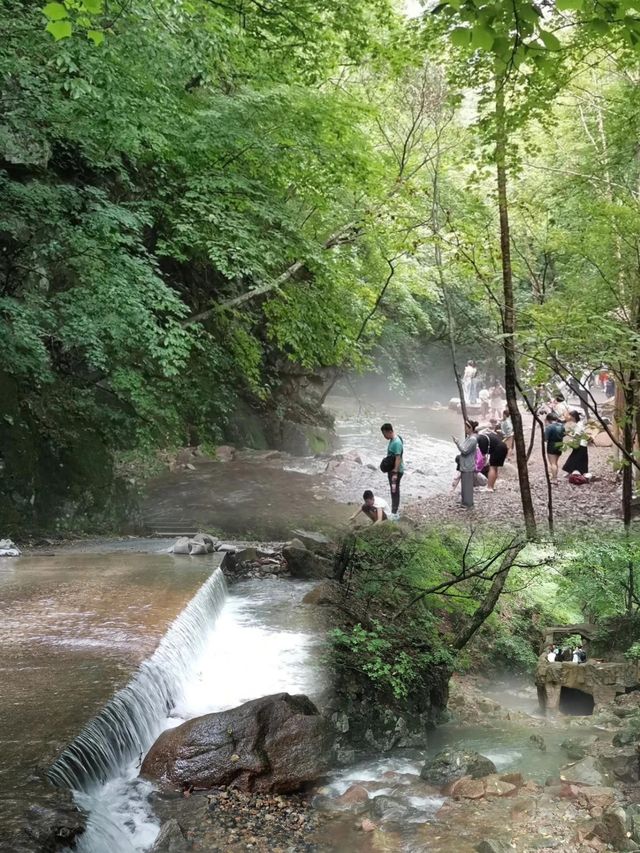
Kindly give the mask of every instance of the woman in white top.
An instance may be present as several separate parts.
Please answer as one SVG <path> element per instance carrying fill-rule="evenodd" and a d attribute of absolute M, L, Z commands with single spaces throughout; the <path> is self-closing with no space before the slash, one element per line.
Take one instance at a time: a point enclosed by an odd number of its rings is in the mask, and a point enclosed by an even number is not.
<path fill-rule="evenodd" d="M 560 393 L 555 395 L 553 402 L 551 402 L 550 407 L 553 412 L 560 421 L 565 422 L 569 419 L 570 413 L 569 408 L 566 403 L 564 395 Z"/>
<path fill-rule="evenodd" d="M 574 410 L 569 413 L 569 418 L 567 426 L 570 431 L 570 439 L 568 443 L 572 450 L 569 456 L 563 466 L 563 470 L 569 475 L 576 471 L 584 475 L 588 472 L 589 468 L 588 451 L 588 438 L 586 434 L 586 430 L 585 423 L 580 412 Z"/>

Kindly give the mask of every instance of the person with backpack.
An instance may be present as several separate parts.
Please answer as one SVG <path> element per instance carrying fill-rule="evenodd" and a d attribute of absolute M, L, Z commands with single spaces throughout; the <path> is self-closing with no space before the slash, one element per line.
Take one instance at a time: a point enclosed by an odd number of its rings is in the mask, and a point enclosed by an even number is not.
<path fill-rule="evenodd" d="M 551 412 L 545 418 L 546 424 L 544 430 L 544 438 L 546 445 L 546 453 L 549 464 L 550 472 L 550 482 L 557 485 L 558 481 L 558 464 L 563 448 L 563 441 L 565 434 L 565 428 L 563 423 L 559 419 L 555 412 Z"/>
<path fill-rule="evenodd" d="M 382 461 L 380 466 L 382 471 L 387 472 L 391 497 L 391 511 L 390 518 L 396 522 L 399 518 L 400 490 L 400 483 L 404 473 L 403 450 L 403 439 L 395 433 L 392 423 L 386 422 L 381 427 L 381 431 L 385 439 L 388 440 L 387 455 Z"/>

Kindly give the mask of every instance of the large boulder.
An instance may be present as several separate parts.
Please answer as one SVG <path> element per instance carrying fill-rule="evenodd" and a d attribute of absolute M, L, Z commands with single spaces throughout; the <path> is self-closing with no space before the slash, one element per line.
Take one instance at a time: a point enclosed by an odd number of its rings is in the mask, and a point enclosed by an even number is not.
<path fill-rule="evenodd" d="M 465 750 L 445 749 L 426 761 L 420 773 L 422 779 L 434 785 L 442 786 L 448 783 L 466 776 L 476 779 L 496 773 L 496 767 L 488 758 L 472 750 Z"/>
<path fill-rule="evenodd" d="M 320 579 L 332 577 L 333 573 L 333 565 L 331 561 L 293 543 L 289 543 L 283 549 L 283 555 L 290 573 L 293 577 L 301 579 Z"/>
<path fill-rule="evenodd" d="M 207 788 L 229 784 L 247 792 L 272 792 L 287 793 L 297 791 L 326 772 L 332 760 L 332 736 L 330 726 L 307 697 L 281 693 L 248 702 L 237 708 L 196 718 L 163 733 L 151 748 L 142 764 L 141 773 L 148 777 L 179 785 Z"/>

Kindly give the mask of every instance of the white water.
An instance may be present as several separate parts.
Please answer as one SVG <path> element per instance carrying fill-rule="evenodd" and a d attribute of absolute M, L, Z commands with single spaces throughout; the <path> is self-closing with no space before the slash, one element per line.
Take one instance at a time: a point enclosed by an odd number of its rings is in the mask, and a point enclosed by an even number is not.
<path fill-rule="evenodd" d="M 189 610 L 204 608 L 210 624 L 191 625 L 191 629 L 201 629 L 199 639 L 190 637 L 191 659 L 177 662 L 180 670 L 174 671 L 175 660 L 169 660 L 169 672 L 158 676 L 162 685 L 168 680 L 175 685 L 170 703 L 159 708 L 157 702 L 142 726 L 138 718 L 145 710 L 136 705 L 118 721 L 133 726 L 139 738 L 139 754 L 121 754 L 109 747 L 99 763 L 102 779 L 94 772 L 82 779 L 77 769 L 79 763 L 86 762 L 85 749 L 105 733 L 104 726 L 93 721 L 63 755 L 66 778 L 60 774 L 61 758 L 50 772 L 56 781 L 75 788 L 77 801 L 90 815 L 87 831 L 76 848 L 81 853 L 137 853 L 152 846 L 159 829 L 148 800 L 154 786 L 137 777 L 141 759 L 160 732 L 193 717 L 237 706 L 245 701 L 278 692 L 304 693 L 313 697 L 321 687 L 320 669 L 310 654 L 319 637 L 306 618 L 308 610 L 299 602 L 313 584 L 272 581 L 249 581 L 237 585 L 224 602 L 211 611 L 206 591 L 209 580 L 171 628 L 146 668 L 175 633 L 183 634 Z M 126 697 L 137 696 L 129 684 Z M 117 743 L 125 736 L 118 731 Z"/>

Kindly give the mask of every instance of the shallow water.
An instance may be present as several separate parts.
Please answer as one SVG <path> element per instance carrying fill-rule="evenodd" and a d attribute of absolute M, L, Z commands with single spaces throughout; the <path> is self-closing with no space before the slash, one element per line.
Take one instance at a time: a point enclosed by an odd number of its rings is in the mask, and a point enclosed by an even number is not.
<path fill-rule="evenodd" d="M 349 463 L 335 467 L 330 456 L 295 457 L 287 454 L 242 451 L 231 463 L 200 459 L 194 460 L 195 470 L 168 472 L 155 479 L 149 486 L 144 508 L 145 522 L 151 530 L 171 528 L 177 530 L 193 527 L 217 532 L 224 536 L 263 539 L 287 539 L 296 527 L 335 529 L 345 525 L 354 507 L 361 502 L 362 491 L 368 488 L 387 496 L 389 483 L 378 467 L 387 447 L 379 429 L 383 420 L 391 419 L 405 442 L 406 473 L 401 483 L 403 502 L 440 493 L 448 488 L 455 470 L 454 458 L 457 452 L 450 435 L 461 435 L 461 416 L 445 408 L 436 410 L 429 406 L 387 405 L 382 416 L 379 405 L 363 406 L 354 398 L 333 396 L 327 401 L 327 408 L 336 416 L 337 453 L 356 452 L 364 464 Z"/>

